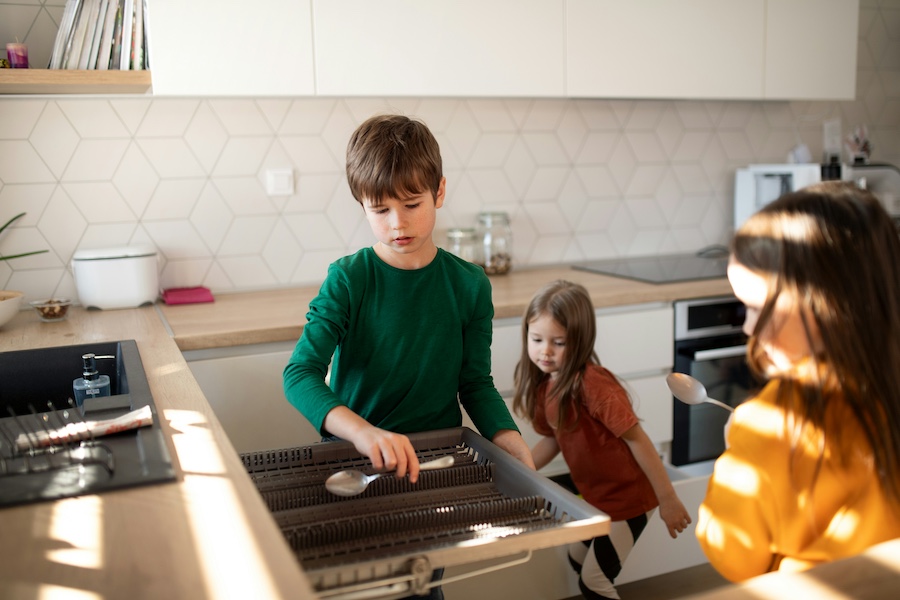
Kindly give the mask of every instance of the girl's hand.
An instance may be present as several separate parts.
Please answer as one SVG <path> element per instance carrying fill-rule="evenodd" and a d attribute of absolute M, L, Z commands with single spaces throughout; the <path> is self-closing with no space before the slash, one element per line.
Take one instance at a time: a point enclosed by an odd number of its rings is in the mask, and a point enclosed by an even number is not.
<path fill-rule="evenodd" d="M 670 537 L 676 538 L 678 533 L 682 533 L 692 521 L 691 517 L 676 495 L 672 497 L 664 500 L 660 499 L 660 516 L 668 530 Z"/>

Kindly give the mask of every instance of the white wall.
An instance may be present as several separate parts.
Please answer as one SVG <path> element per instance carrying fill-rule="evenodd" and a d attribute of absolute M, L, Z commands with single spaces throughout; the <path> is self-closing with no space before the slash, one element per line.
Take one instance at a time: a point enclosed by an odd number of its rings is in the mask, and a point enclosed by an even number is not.
<path fill-rule="evenodd" d="M 68 263 L 75 248 L 150 242 L 160 249 L 163 288 L 203 284 L 217 292 L 284 287 L 321 281 L 329 261 L 372 242 L 360 209 L 351 198 L 343 176 L 345 144 L 355 126 L 373 113 L 390 110 L 421 117 L 434 130 L 443 150 L 449 197 L 439 213 L 438 229 L 471 225 L 482 208 L 509 211 L 515 235 L 514 260 L 518 266 L 632 255 L 691 251 L 729 240 L 734 168 L 755 162 L 782 162 L 795 143 L 806 142 L 817 161 L 822 153 L 822 123 L 839 117 L 845 135 L 858 125 L 867 125 L 873 140 L 873 161 L 900 164 L 900 8 L 894 0 L 862 1 L 856 102 L 633 101 L 526 99 L 357 99 L 343 98 L 247 99 L 120 97 L 0 97 L 0 224 L 23 210 L 28 215 L 0 238 L 0 254 L 48 248 L 48 254 L 0 263 L 0 288 L 24 290 L 29 298 L 76 294 Z M 30 43 L 51 31 L 64 1 L 0 2 L 0 39 L 16 35 Z M 264 179 L 269 167 L 294 169 L 295 194 L 269 198 Z M 31 61 L 47 60 L 31 49 Z"/>

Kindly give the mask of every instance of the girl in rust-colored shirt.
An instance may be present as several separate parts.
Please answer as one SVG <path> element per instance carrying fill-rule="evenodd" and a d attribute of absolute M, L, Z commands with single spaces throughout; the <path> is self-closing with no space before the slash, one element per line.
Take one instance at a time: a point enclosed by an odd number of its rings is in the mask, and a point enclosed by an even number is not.
<path fill-rule="evenodd" d="M 561 451 L 569 467 L 572 480 L 586 501 L 608 514 L 612 520 L 610 534 L 569 547 L 569 557 L 579 576 L 579 586 L 586 599 L 619 598 L 613 583 L 632 547 L 657 506 L 672 538 L 683 531 L 692 520 L 676 495 L 655 447 L 641 427 L 634 412 L 627 392 L 612 373 L 600 365 L 594 350 L 596 327 L 594 308 L 586 290 L 579 284 L 558 280 L 539 290 L 529 305 L 523 321 L 523 353 L 515 372 L 516 390 L 513 409 L 531 421 L 537 433 L 544 436 L 532 449 L 535 465 L 540 470 Z"/>

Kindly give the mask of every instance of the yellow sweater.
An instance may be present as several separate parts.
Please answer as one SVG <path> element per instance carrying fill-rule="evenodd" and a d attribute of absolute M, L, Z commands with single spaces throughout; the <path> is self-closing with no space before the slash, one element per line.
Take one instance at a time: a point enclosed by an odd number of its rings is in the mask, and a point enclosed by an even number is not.
<path fill-rule="evenodd" d="M 801 570 L 825 562 L 854 555 L 877 543 L 900 537 L 900 508 L 887 498 L 875 475 L 872 454 L 859 423 L 841 397 L 830 397 L 826 414 L 826 431 L 839 431 L 839 436 L 830 435 L 823 441 L 822 431 L 808 425 L 804 427 L 792 456 L 792 433 L 786 424 L 789 416 L 775 404 L 778 382 L 773 380 L 764 388 L 760 395 L 736 408 L 728 434 L 728 450 L 716 461 L 705 499 L 700 508 L 696 534 L 701 546 L 712 564 L 723 576 L 733 581 L 740 581 L 773 570 Z M 820 453 L 823 458 L 817 478 L 815 474 Z"/>

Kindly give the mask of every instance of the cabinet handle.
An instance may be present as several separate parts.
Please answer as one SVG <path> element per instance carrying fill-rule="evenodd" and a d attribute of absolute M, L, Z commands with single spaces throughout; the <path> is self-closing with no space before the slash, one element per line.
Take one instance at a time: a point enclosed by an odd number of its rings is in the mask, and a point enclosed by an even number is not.
<path fill-rule="evenodd" d="M 739 345 L 725 348 L 697 351 L 694 355 L 694 360 L 699 361 L 733 357 L 739 356 L 746 353 L 747 345 Z"/>

